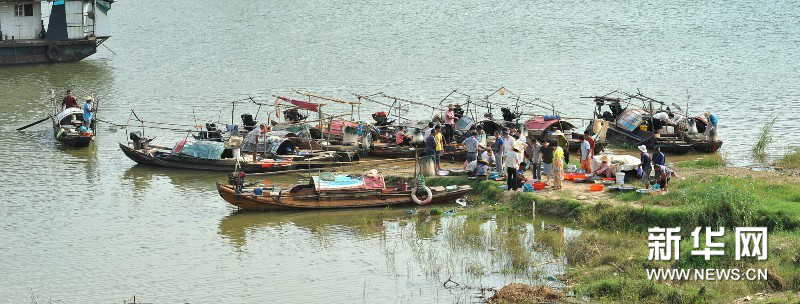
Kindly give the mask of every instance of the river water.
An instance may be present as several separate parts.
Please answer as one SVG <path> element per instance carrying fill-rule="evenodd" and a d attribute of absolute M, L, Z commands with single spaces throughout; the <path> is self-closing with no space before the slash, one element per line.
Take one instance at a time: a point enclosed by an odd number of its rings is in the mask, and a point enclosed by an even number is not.
<path fill-rule="evenodd" d="M 434 229 L 422 238 L 404 210 L 383 210 L 289 214 L 237 214 L 217 196 L 212 185 L 221 175 L 135 167 L 115 145 L 125 139 L 125 131 L 101 125 L 96 143 L 88 149 L 68 149 L 57 146 L 46 123 L 20 133 L 13 129 L 47 115 L 51 88 L 61 94 L 67 87 L 100 97 L 100 119 L 126 123 L 133 108 L 144 119 L 185 123 L 229 117 L 229 101 L 249 96 L 263 99 L 299 88 L 341 98 L 380 92 L 435 104 L 454 88 L 478 98 L 502 86 L 556 103 L 558 110 L 582 118 L 591 115 L 591 103 L 578 97 L 601 94 L 618 88 L 689 106 L 691 112 L 713 111 L 719 115 L 724 156 L 735 165 L 753 164 L 748 153 L 766 117 L 777 115 L 771 154 L 776 156 L 798 143 L 799 80 L 800 10 L 792 1 L 702 1 L 645 2 L 509 1 L 491 4 L 475 1 L 405 1 L 401 2 L 295 1 L 175 1 L 119 1 L 111 11 L 114 37 L 93 57 L 74 64 L 0 67 L 0 163 L 6 196 L 0 202 L 0 303 L 27 303 L 32 294 L 72 302 L 117 302 L 134 294 L 159 303 L 250 302 L 324 303 L 335 302 L 463 302 L 475 295 L 441 287 L 445 271 L 430 272 L 431 259 L 420 259 L 420 246 L 440 246 L 439 255 L 455 255 L 463 250 L 446 247 L 450 218 L 433 220 Z M 484 272 L 464 270 L 466 262 L 447 270 L 454 274 L 487 273 L 473 276 L 470 283 L 493 288 L 526 277 L 502 272 L 503 265 L 483 264 Z M 162 131 L 147 131 L 166 146 L 186 135 Z M 428 118 L 431 112 L 413 108 L 409 116 Z M 384 109 L 366 104 L 363 113 Z M 493 219 L 480 219 L 481 225 L 492 225 Z M 347 110 L 332 104 L 328 111 Z M 530 249 L 538 255 L 549 251 Z M 519 223 L 507 227 L 530 227 Z"/>

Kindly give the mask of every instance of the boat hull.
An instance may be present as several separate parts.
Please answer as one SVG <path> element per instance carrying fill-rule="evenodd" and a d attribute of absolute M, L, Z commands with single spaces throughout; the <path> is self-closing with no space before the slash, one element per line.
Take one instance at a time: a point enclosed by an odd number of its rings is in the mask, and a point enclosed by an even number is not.
<path fill-rule="evenodd" d="M 723 143 L 722 141 L 695 141 L 673 140 L 660 139 L 655 137 L 644 138 L 633 134 L 617 127 L 612 126 L 607 130 L 608 141 L 618 145 L 634 147 L 644 144 L 649 149 L 660 147 L 662 152 L 678 154 L 682 154 L 692 152 L 713 153 L 720 149 Z"/>
<path fill-rule="evenodd" d="M 96 53 L 97 47 L 110 37 L 105 36 L 103 37 L 94 37 L 83 39 L 56 41 L 51 41 L 38 39 L 24 40 L 8 40 L 0 41 L 0 65 L 30 64 L 45 63 L 58 63 L 79 61 Z"/>
<path fill-rule="evenodd" d="M 390 193 L 373 193 L 361 195 L 355 194 L 348 194 L 341 196 L 319 195 L 309 188 L 303 192 L 297 192 L 275 196 L 259 196 L 243 193 L 237 194 L 233 186 L 217 183 L 217 189 L 220 196 L 226 201 L 242 210 L 253 211 L 262 211 L 324 209 L 334 209 L 379 207 L 414 204 L 409 191 Z M 435 193 L 430 204 L 451 202 L 465 195 L 471 189 L 459 189 Z"/>
<path fill-rule="evenodd" d="M 149 166 L 169 168 L 210 171 L 229 172 L 235 171 L 237 163 L 233 160 L 211 160 L 173 154 L 163 157 L 159 157 L 147 154 L 120 143 L 120 148 L 127 157 L 139 164 Z M 273 172 L 289 170 L 294 168 L 294 165 L 288 165 L 256 164 L 244 162 L 240 162 L 239 170 L 250 173 Z"/>
<path fill-rule="evenodd" d="M 94 135 L 66 135 L 64 136 L 57 137 L 57 140 L 63 145 L 71 147 L 86 147 L 90 145 L 94 139 Z"/>

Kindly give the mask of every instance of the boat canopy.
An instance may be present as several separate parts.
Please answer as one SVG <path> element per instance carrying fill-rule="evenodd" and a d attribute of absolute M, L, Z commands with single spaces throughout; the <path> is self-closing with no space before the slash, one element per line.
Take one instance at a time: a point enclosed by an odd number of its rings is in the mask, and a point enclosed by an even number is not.
<path fill-rule="evenodd" d="M 577 128 L 570 123 L 559 119 L 555 119 L 547 120 L 543 117 L 539 116 L 528 120 L 525 124 L 526 128 L 530 131 L 537 131 L 552 130 L 551 127 L 556 126 L 555 129 L 566 130 Z"/>
<path fill-rule="evenodd" d="M 180 151 L 181 154 L 183 154 L 199 158 L 217 160 L 221 159 L 221 156 L 224 151 L 224 145 L 222 142 L 208 141 L 199 141 L 190 144 L 186 144 Z"/>
<path fill-rule="evenodd" d="M 63 110 L 59 113 L 56 115 L 55 120 L 59 122 L 59 124 L 63 125 L 66 124 L 70 124 L 70 123 L 73 118 L 69 117 L 75 114 L 78 115 L 76 119 L 82 122 L 83 120 L 83 111 L 79 108 L 70 107 Z M 65 119 L 69 119 L 71 121 L 64 121 Z"/>

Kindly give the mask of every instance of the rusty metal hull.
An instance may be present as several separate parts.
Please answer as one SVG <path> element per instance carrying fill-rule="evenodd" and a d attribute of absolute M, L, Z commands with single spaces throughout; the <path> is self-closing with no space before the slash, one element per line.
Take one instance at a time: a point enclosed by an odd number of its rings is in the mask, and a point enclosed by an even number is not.
<path fill-rule="evenodd" d="M 58 63 L 79 61 L 96 53 L 97 47 L 110 37 L 105 36 L 93 38 L 72 40 L 52 41 L 38 39 L 24 40 L 8 40 L 0 41 L 0 65 L 30 64 L 45 63 Z"/>

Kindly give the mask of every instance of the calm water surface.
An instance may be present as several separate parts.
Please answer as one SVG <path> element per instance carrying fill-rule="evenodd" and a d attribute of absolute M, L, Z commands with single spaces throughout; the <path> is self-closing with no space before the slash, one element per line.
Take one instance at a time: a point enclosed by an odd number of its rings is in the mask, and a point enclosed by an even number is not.
<path fill-rule="evenodd" d="M 592 106 L 579 96 L 601 94 L 619 87 L 683 105 L 688 99 L 693 113 L 710 109 L 720 117 L 723 154 L 735 165 L 752 164 L 748 152 L 765 118 L 778 114 L 771 153 L 775 156 L 798 143 L 800 96 L 797 55 L 800 51 L 800 11 L 793 1 L 722 1 L 636 2 L 510 1 L 491 5 L 475 1 L 402 2 L 292 1 L 234 3 L 204 0 L 163 2 L 121 1 L 112 8 L 114 36 L 107 44 L 116 54 L 102 47 L 97 55 L 76 64 L 0 67 L 0 158 L 5 195 L 0 204 L 0 303 L 28 303 L 31 294 L 72 302 L 112 303 L 135 294 L 158 303 L 255 302 L 323 303 L 336 302 L 470 302 L 475 292 L 440 287 L 449 274 L 475 286 L 496 287 L 513 280 L 531 281 L 531 275 L 504 272 L 508 262 L 503 250 L 490 251 L 492 228 L 521 230 L 532 259 L 548 260 L 553 250 L 536 247 L 535 225 L 528 223 L 505 223 L 490 219 L 470 220 L 485 229 L 486 243 L 476 247 L 454 246 L 448 225 L 459 225 L 459 216 L 421 223 L 401 210 L 379 210 L 280 214 L 237 214 L 216 195 L 212 184 L 222 176 L 195 172 L 171 172 L 137 167 L 118 150 L 116 143 L 125 140 L 125 131 L 101 126 L 95 146 L 82 150 L 59 148 L 46 124 L 18 133 L 14 129 L 46 115 L 50 88 L 60 92 L 67 88 L 97 93 L 101 100 L 100 119 L 127 122 L 131 108 L 148 120 L 186 122 L 227 117 L 229 100 L 250 96 L 264 97 L 298 87 L 348 99 L 352 93 L 384 92 L 434 104 L 454 88 L 478 97 L 502 86 L 549 100 L 571 116 L 590 116 Z M 162 144 L 170 144 L 186 135 L 152 130 Z M 408 115 L 425 118 L 431 114 L 419 108 Z M 366 104 L 364 112 L 384 109 Z"/>

